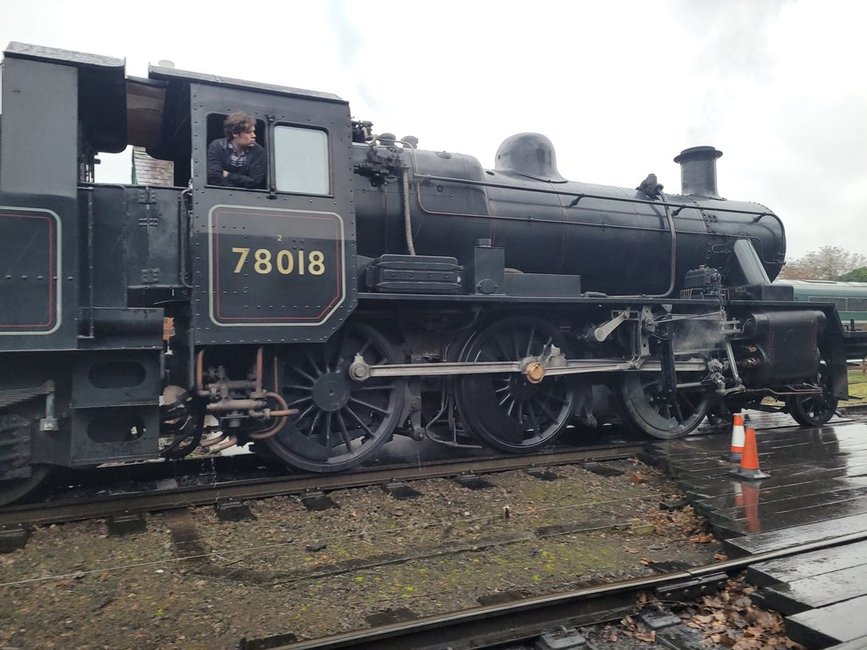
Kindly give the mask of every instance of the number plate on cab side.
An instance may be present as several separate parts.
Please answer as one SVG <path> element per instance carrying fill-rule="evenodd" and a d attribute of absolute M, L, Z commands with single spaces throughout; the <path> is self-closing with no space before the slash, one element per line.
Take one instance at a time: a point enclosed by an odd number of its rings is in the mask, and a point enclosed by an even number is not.
<path fill-rule="evenodd" d="M 225 327 L 240 326 L 316 326 L 325 322 L 346 299 L 344 264 L 344 222 L 337 213 L 286 209 L 265 209 L 217 204 L 210 210 L 208 222 L 210 255 L 210 319 L 216 325 Z"/>

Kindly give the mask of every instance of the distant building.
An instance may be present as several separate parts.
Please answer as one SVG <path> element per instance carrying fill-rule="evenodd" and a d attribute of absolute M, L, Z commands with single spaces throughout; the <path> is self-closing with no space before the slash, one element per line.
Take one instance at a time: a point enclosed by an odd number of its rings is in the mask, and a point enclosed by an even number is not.
<path fill-rule="evenodd" d="M 132 183 L 140 185 L 173 186 L 174 170 L 172 161 L 160 160 L 151 157 L 147 153 L 144 147 L 133 147 L 132 164 Z"/>

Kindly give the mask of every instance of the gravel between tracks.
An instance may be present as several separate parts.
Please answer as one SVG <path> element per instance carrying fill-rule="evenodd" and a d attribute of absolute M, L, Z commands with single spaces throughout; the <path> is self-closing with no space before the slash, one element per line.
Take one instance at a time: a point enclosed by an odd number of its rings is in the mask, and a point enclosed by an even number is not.
<path fill-rule="evenodd" d="M 711 562 L 721 549 L 690 510 L 661 510 L 660 503 L 677 501 L 677 491 L 658 472 L 632 460 L 605 464 L 624 473 L 606 478 L 576 466 L 556 467 L 557 480 L 547 481 L 516 471 L 486 476 L 494 487 L 472 491 L 449 480 L 418 481 L 411 485 L 422 495 L 412 500 L 396 500 L 378 487 L 335 492 L 328 495 L 339 507 L 315 512 L 306 510 L 296 498 L 283 497 L 249 502 L 255 521 L 223 522 L 207 507 L 148 516 L 148 532 L 124 537 L 107 537 L 104 522 L 93 521 L 36 528 L 24 549 L 0 556 L 0 648 L 235 648 L 240 640 L 289 633 L 301 638 L 314 638 L 364 627 L 409 612 L 422 616 L 464 609 L 511 594 L 535 595 L 652 573 L 652 563 L 676 560 L 692 565 Z"/>

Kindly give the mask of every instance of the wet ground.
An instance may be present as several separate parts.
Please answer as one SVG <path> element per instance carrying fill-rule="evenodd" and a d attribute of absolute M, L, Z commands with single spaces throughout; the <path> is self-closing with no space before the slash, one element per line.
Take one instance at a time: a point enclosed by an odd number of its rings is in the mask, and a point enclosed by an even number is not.
<path fill-rule="evenodd" d="M 371 626 L 397 614 L 418 617 L 466 609 L 501 598 L 521 598 L 654 573 L 673 559 L 691 566 L 711 562 L 721 549 L 689 509 L 663 510 L 659 504 L 675 502 L 681 497 L 661 474 L 637 462 L 607 463 L 607 476 L 578 466 L 565 466 L 548 473 L 505 472 L 487 477 L 489 488 L 473 489 L 448 479 L 413 482 L 418 497 L 401 501 L 378 487 L 330 492 L 335 508 L 308 511 L 299 499 L 281 497 L 248 503 L 253 520 L 220 521 L 211 507 L 147 516 L 147 532 L 123 537 L 108 537 L 105 522 L 95 521 L 36 528 L 24 549 L 0 556 L 0 648 L 234 648 L 242 637 L 252 639 L 284 634 L 313 638 Z"/>
<path fill-rule="evenodd" d="M 794 556 L 757 564 L 748 571 L 747 578 L 760 589 L 756 597 L 765 605 L 785 615 L 784 627 L 789 637 L 811 648 L 822 648 L 847 641 L 854 648 L 867 648 L 867 619 L 861 614 L 867 607 L 867 425 L 862 414 L 855 418 L 837 419 L 822 427 L 773 426 L 771 421 L 752 421 L 757 427 L 757 458 L 761 477 L 749 472 L 733 475 L 725 440 L 715 436 L 652 444 L 649 456 L 672 475 L 697 511 L 705 516 L 714 533 L 725 540 L 725 551 L 732 556 L 746 556 L 772 552 L 790 555 L 804 545 L 812 546 Z"/>
<path fill-rule="evenodd" d="M 674 560 L 693 566 L 725 557 L 719 544 L 690 509 L 670 509 L 682 496 L 674 482 L 639 462 L 618 462 L 613 476 L 604 476 L 580 466 L 558 468 L 549 476 L 506 471 L 491 478 L 488 489 L 475 490 L 446 479 L 413 483 L 420 497 L 402 501 L 375 487 L 329 494 L 337 507 L 320 511 L 308 511 L 299 499 L 283 497 L 249 503 L 252 521 L 221 522 L 212 508 L 196 508 L 169 515 L 149 515 L 147 532 L 123 537 L 108 537 L 105 522 L 95 521 L 37 528 L 24 549 L 0 556 L 0 648 L 193 648 L 236 647 L 239 639 L 291 634 L 298 638 L 314 638 L 368 626 L 394 614 L 422 616 L 473 607 L 496 598 L 546 594 L 628 577 L 652 574 Z M 756 486 L 731 479 L 723 456 L 730 440 L 726 432 L 659 444 L 672 467 L 680 462 L 680 484 L 697 495 L 696 504 L 720 532 L 762 534 L 824 508 L 809 501 L 820 486 L 854 495 L 864 485 L 859 440 L 866 437 L 863 423 L 839 421 L 815 430 L 795 428 L 788 416 L 755 414 L 753 424 L 759 427 L 759 457 L 772 478 Z M 199 470 L 186 474 L 210 479 L 220 462 L 261 465 L 254 458 L 205 459 L 187 461 Z M 603 435 L 569 431 L 567 439 L 606 441 L 626 438 L 611 427 Z M 407 440 L 405 451 L 391 445 L 382 462 L 394 461 L 403 452 L 421 460 L 423 448 Z M 712 617 L 702 639 L 742 629 Z M 626 641 L 640 639 L 617 629 L 599 633 Z M 855 499 L 840 499 L 840 507 L 850 514 L 860 507 Z M 784 492 L 815 481 L 790 498 Z M 436 445 L 429 453 L 453 453 Z M 776 512 L 774 502 L 793 506 Z M 156 480 L 180 480 L 177 475 Z M 700 608 L 696 616 L 711 616 Z"/>

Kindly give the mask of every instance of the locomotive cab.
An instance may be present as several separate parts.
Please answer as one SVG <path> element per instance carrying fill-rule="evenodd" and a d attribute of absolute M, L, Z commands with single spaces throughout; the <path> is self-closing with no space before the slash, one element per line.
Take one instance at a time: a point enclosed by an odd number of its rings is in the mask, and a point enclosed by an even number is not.
<path fill-rule="evenodd" d="M 188 260 L 193 310 L 191 326 L 196 344 L 223 345 L 326 340 L 356 306 L 355 287 L 350 275 L 355 263 L 355 225 L 348 160 L 351 134 L 348 104 L 333 95 L 229 80 L 164 68 L 150 68 L 150 79 L 166 84 L 166 107 L 180 100 L 191 123 L 191 206 L 188 233 L 191 255 Z M 228 113 L 242 110 L 256 121 L 257 142 L 264 147 L 268 162 L 264 188 L 242 188 L 208 185 L 206 152 L 210 141 L 222 136 L 222 123 Z M 164 122 L 162 142 L 171 143 L 172 132 L 166 125 L 180 120 L 170 119 Z"/>

